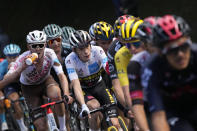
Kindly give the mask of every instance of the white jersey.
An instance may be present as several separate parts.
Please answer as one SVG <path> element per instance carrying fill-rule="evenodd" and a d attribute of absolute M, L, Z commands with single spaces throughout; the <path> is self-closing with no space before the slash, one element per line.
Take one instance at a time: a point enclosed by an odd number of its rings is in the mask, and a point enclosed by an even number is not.
<path fill-rule="evenodd" d="M 144 65 L 146 62 L 150 57 L 150 53 L 145 50 L 146 51 L 142 51 L 134 55 L 133 56 L 130 61 L 137 61 L 143 68 L 144 66 Z"/>
<path fill-rule="evenodd" d="M 79 79 L 82 86 L 82 88 L 84 88 L 91 87 L 98 83 L 102 78 L 101 75 L 101 71 L 102 73 L 103 68 L 106 69 L 107 63 L 107 57 L 105 53 L 101 47 L 97 46 L 91 46 L 91 53 L 90 60 L 87 62 L 82 62 L 79 58 L 75 52 L 70 53 L 67 57 L 65 61 L 65 63 L 67 70 L 69 78 L 71 81 L 75 79 Z"/>
<path fill-rule="evenodd" d="M 50 71 L 52 67 L 53 67 L 56 72 L 57 75 L 64 72 L 61 65 L 55 53 L 52 49 L 46 48 L 45 47 L 44 54 L 44 59 L 42 67 L 42 70 L 40 71 L 37 70 L 35 65 L 34 64 L 29 66 L 24 70 L 22 72 L 20 76 L 20 82 L 25 85 L 37 85 L 45 81 L 48 76 L 50 75 Z M 25 52 L 19 56 L 12 66 L 11 66 L 9 71 L 7 72 L 10 73 L 11 73 L 22 67 L 22 65 L 26 57 L 27 56 L 31 54 L 31 52 L 29 51 L 27 51 Z"/>

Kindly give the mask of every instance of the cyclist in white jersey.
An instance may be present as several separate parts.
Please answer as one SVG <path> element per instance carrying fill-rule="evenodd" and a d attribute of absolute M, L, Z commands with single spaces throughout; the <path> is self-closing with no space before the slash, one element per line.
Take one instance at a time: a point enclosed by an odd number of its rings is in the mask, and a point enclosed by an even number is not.
<path fill-rule="evenodd" d="M 70 38 L 70 42 L 73 47 L 73 52 L 67 56 L 65 62 L 67 69 L 68 74 L 76 96 L 76 98 L 82 106 L 82 110 L 80 114 L 81 115 L 85 111 L 89 113 L 88 102 L 85 105 L 85 102 L 82 91 L 82 89 L 86 96 L 86 94 L 90 94 L 91 95 L 97 99 L 101 105 L 106 104 L 110 104 L 114 103 L 114 100 L 106 86 L 101 76 L 101 72 L 103 68 L 108 72 L 107 56 L 105 55 L 104 51 L 101 47 L 95 46 L 90 46 L 90 42 L 91 40 L 90 36 L 86 31 L 78 30 L 72 34 Z M 114 126 L 116 126 L 120 130 L 120 126 L 118 122 L 117 115 L 115 107 L 111 107 L 110 109 L 106 110 L 107 115 L 109 116 Z M 101 130 L 99 129 L 98 129 L 97 125 L 91 125 L 93 123 L 90 123 L 91 131 L 92 130 Z M 96 121 L 95 116 L 90 115 L 92 117 L 91 121 Z"/>
<path fill-rule="evenodd" d="M 55 53 L 52 49 L 46 48 L 46 34 L 42 31 L 34 30 L 36 31 L 29 32 L 26 39 L 28 44 L 27 46 L 29 50 L 23 53 L 10 68 L 8 72 L 2 81 L 0 81 L 0 89 L 4 88 L 3 87 L 11 82 L 18 77 L 20 77 L 20 80 L 22 87 L 23 94 L 26 100 L 29 107 L 29 108 L 33 108 L 39 106 L 44 103 L 43 102 L 43 95 L 46 95 L 53 100 L 61 100 L 61 94 L 60 89 L 58 85 L 50 74 L 50 71 L 52 67 L 53 67 L 60 81 L 61 87 L 63 91 L 64 95 L 70 96 L 69 95 L 68 84 L 67 79 L 63 72 L 62 67 Z M 40 116 L 40 112 L 38 112 L 33 115 L 34 120 L 34 124 L 36 127 L 38 131 L 48 131 L 47 125 L 44 117 Z M 65 124 L 66 123 L 61 123 L 61 121 L 65 121 L 64 118 L 65 111 L 64 106 L 63 104 L 60 104 L 55 107 L 56 111 L 60 125 L 60 131 L 66 131 Z M 25 62 L 26 58 L 27 58 L 33 53 L 37 53 L 38 57 L 36 61 L 34 61 L 32 65 L 27 65 Z"/>

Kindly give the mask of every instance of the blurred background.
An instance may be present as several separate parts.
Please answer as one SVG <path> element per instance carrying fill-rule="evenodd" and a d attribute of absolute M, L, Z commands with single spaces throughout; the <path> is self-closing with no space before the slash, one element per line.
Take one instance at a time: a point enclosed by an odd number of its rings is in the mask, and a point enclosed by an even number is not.
<path fill-rule="evenodd" d="M 182 16 L 190 25 L 192 29 L 192 37 L 193 41 L 197 41 L 197 26 L 196 22 L 197 18 L 196 14 L 197 12 L 197 0 L 1 0 L 0 7 L 0 43 L 1 49 L 4 43 L 5 44 L 10 42 L 18 44 L 25 50 L 26 48 L 26 44 L 25 40 L 27 35 L 29 31 L 38 30 L 42 30 L 45 25 L 54 23 L 59 25 L 62 27 L 66 25 L 74 27 L 75 29 L 79 29 L 88 30 L 91 24 L 98 21 L 105 21 L 113 25 L 118 16 L 123 13 L 127 13 L 131 15 L 138 16 L 141 18 L 144 18 L 152 15 L 161 16 L 165 14 L 173 14 Z"/>

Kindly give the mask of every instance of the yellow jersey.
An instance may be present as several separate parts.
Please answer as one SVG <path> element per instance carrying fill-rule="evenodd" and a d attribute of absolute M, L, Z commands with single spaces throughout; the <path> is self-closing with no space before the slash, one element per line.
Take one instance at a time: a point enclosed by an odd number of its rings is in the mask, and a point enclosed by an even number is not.
<path fill-rule="evenodd" d="M 132 56 L 129 50 L 126 46 L 124 46 L 120 49 L 119 49 L 117 53 L 116 52 L 114 59 L 115 57 L 115 65 L 117 70 L 118 76 L 121 86 L 128 86 L 129 84 L 129 82 L 127 72 L 127 67 L 130 61 L 130 59 Z"/>

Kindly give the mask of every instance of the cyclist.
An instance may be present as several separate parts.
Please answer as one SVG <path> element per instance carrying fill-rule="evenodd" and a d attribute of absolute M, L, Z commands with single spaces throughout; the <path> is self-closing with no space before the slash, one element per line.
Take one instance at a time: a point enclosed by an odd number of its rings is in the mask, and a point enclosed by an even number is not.
<path fill-rule="evenodd" d="M 189 35 L 190 31 L 189 25 L 186 22 L 182 17 L 173 15 L 166 15 L 158 19 L 156 25 L 153 26 L 153 44 L 159 48 L 161 53 L 153 55 L 144 70 L 142 77 L 142 83 L 146 91 L 149 104 L 149 109 L 151 113 L 152 117 L 152 121 L 153 129 L 159 131 L 192 131 L 197 130 L 197 112 L 197 103 L 192 101 L 197 100 L 197 87 L 196 82 L 197 78 L 196 65 L 196 61 L 197 49 L 195 44 L 193 44 Z"/>
<path fill-rule="evenodd" d="M 106 22 L 102 21 L 98 22 L 97 22 L 92 25 L 94 26 L 90 26 L 93 28 L 91 28 L 90 28 L 89 32 L 92 34 L 91 31 L 91 30 L 92 29 L 94 34 L 95 35 L 91 35 L 97 46 L 98 46 L 102 47 L 106 54 L 107 52 L 107 51 L 109 47 L 109 46 L 111 43 L 114 36 L 114 31 L 112 26 Z"/>
<path fill-rule="evenodd" d="M 39 106 L 44 103 L 43 102 L 43 95 L 46 94 L 52 101 L 55 100 L 61 100 L 61 95 L 60 90 L 58 85 L 50 74 L 50 71 L 52 67 L 54 68 L 60 81 L 61 87 L 63 91 L 64 95 L 70 96 L 69 95 L 68 84 L 67 79 L 63 72 L 62 67 L 55 53 L 52 49 L 46 48 L 46 41 L 47 37 L 45 33 L 42 31 L 34 30 L 36 31 L 29 32 L 29 33 L 26 38 L 27 42 L 27 46 L 29 50 L 20 55 L 15 62 L 10 68 L 8 72 L 2 81 L 0 81 L 0 87 L 1 89 L 6 85 L 13 81 L 18 77 L 20 76 L 20 81 L 22 89 L 23 94 L 25 98 L 30 109 Z M 35 112 L 33 116 L 35 126 L 38 131 L 48 131 L 45 119 L 39 112 Z M 63 104 L 59 104 L 56 109 L 56 113 L 57 113 L 60 126 L 60 131 L 64 131 L 66 130 L 64 116 L 65 111 L 64 106 Z M 36 61 L 34 61 L 32 65 L 27 65 L 25 61 L 25 60 L 30 57 L 28 56 L 33 54 L 30 53 L 37 53 L 38 57 Z"/>
<path fill-rule="evenodd" d="M 140 75 L 144 67 L 146 62 L 150 59 L 151 53 L 153 53 L 155 52 L 152 48 L 150 43 L 149 42 L 150 40 L 148 36 L 152 33 L 151 28 L 146 25 L 155 25 L 157 20 L 160 17 L 155 17 L 151 16 L 144 19 L 144 23 L 139 26 L 136 32 L 136 35 L 134 35 L 140 39 L 141 40 L 135 43 L 130 43 L 126 44 L 131 53 L 136 49 L 138 50 L 138 53 L 136 54 L 131 58 L 127 68 L 128 75 L 129 81 L 129 86 L 130 94 L 132 101 L 132 110 L 137 124 L 140 130 L 144 131 L 148 131 L 149 129 L 147 121 L 145 112 L 144 107 L 147 108 L 147 101 L 144 99 L 143 94 L 144 93 L 142 89 L 141 80 L 141 79 Z M 144 102 L 145 100 L 145 104 Z"/>
<path fill-rule="evenodd" d="M 125 101 L 123 92 L 121 87 L 120 84 L 117 74 L 116 65 L 115 67 L 114 57 L 116 53 L 119 49 L 123 47 L 123 44 L 117 39 L 120 26 L 122 24 L 129 19 L 130 19 L 133 17 L 128 15 L 122 15 L 124 16 L 120 16 L 115 22 L 114 27 L 114 31 L 115 31 L 114 33 L 115 37 L 108 49 L 107 54 L 109 66 L 110 77 L 112 81 L 112 86 L 113 84 L 114 91 L 119 102 L 124 106 L 125 106 Z"/>
<path fill-rule="evenodd" d="M 4 47 L 3 52 L 6 57 L 6 59 L 1 63 L 0 64 L 0 79 L 1 81 L 6 73 L 7 73 L 8 69 L 12 62 L 14 62 L 20 54 L 21 49 L 20 48 L 18 45 L 11 43 Z M 15 101 L 15 100 L 19 99 L 19 95 L 18 92 L 20 89 L 20 84 L 16 81 L 15 83 L 11 83 L 11 84 L 5 87 L 3 92 L 1 91 L 0 90 L 1 105 L 4 105 L 4 94 L 5 96 L 5 97 L 10 99 L 11 100 Z M 27 128 L 24 123 L 22 110 L 19 104 L 19 102 L 15 102 L 14 105 L 15 110 L 15 114 L 14 116 L 19 126 L 21 131 L 27 131 Z M 1 124 L 2 122 L 1 129 L 4 130 L 5 130 L 7 126 L 6 123 L 5 117 L 5 113 L 4 106 L 2 106 L 0 110 L 1 110 L 0 112 L 4 112 L 0 114 L 1 118 Z"/>
<path fill-rule="evenodd" d="M 135 54 L 142 50 L 141 49 L 133 48 L 132 52 L 130 52 L 127 46 L 125 46 L 120 49 L 119 49 L 115 55 L 114 59 L 115 61 L 115 65 L 117 70 L 117 74 L 120 82 L 120 84 L 123 89 L 126 104 L 130 110 L 131 108 L 131 100 L 129 90 L 129 83 L 127 73 L 127 67 L 129 63 L 129 61 L 132 56 L 132 54 Z M 118 36 L 119 41 L 125 45 L 127 45 L 127 43 L 131 43 L 131 45 L 133 45 L 139 42 L 139 40 L 135 38 L 136 31 L 138 28 L 143 22 L 144 21 L 138 18 L 136 18 L 127 21 L 123 24 L 121 26 L 119 30 L 119 38 Z"/>
<path fill-rule="evenodd" d="M 80 114 L 82 114 L 84 111 L 89 112 L 89 109 L 86 104 L 85 103 L 84 97 L 82 91 L 83 90 L 85 94 L 89 94 L 96 98 L 100 103 L 101 105 L 114 103 L 114 100 L 109 91 L 106 87 L 105 82 L 102 80 L 101 73 L 103 67 L 107 72 L 107 57 L 104 52 L 102 48 L 97 46 L 91 46 L 90 44 L 91 38 L 89 34 L 85 31 L 81 30 L 77 30 L 79 31 L 74 32 L 70 38 L 70 42 L 73 47 L 73 52 L 66 58 L 65 62 L 70 80 L 72 85 L 77 99 L 82 106 L 82 110 Z M 109 116 L 113 124 L 114 125 L 119 129 L 121 129 L 119 124 L 118 121 L 115 107 L 113 106 L 114 107 L 110 107 L 110 109 L 106 110 L 107 115 Z M 91 130 L 98 130 L 98 129 L 97 125 L 89 125 L 91 126 Z M 91 120 L 91 121 L 95 121 L 94 116 Z"/>
<path fill-rule="evenodd" d="M 72 48 L 69 42 L 69 38 L 74 31 L 75 33 L 75 29 L 73 27 L 67 26 L 65 26 L 61 28 L 62 30 L 62 50 L 64 51 L 62 51 L 65 56 L 66 56 L 72 52 Z"/>
<path fill-rule="evenodd" d="M 68 52 L 62 52 L 63 48 L 61 47 L 63 47 L 62 36 L 63 31 L 62 30 L 58 25 L 54 24 L 47 24 L 49 25 L 45 26 L 43 30 L 47 36 L 47 43 L 48 47 L 54 50 L 58 58 L 58 59 L 63 67 L 64 75 L 65 73 L 67 77 L 67 75 L 66 68 L 64 63 L 63 62 L 68 54 Z M 56 74 L 55 70 L 52 67 L 51 72 L 51 74 L 57 83 L 60 84 L 60 82 L 57 75 Z M 70 120 L 69 119 L 69 116 L 67 110 L 66 112 L 66 121 Z M 67 130 L 70 130 L 69 124 L 70 123 L 66 122 Z M 68 97 L 70 97 L 69 95 Z"/>

